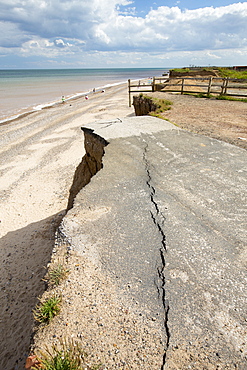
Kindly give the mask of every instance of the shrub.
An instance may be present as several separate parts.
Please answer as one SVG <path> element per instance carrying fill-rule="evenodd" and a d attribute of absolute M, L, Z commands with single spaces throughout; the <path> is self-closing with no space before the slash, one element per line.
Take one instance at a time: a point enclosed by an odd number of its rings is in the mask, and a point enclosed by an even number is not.
<path fill-rule="evenodd" d="M 36 307 L 33 312 L 35 320 L 41 323 L 49 323 L 53 317 L 57 315 L 60 311 L 61 301 L 61 297 L 57 296 L 58 295 L 54 295 L 49 298 L 44 301 L 45 302 L 40 302 Z"/>

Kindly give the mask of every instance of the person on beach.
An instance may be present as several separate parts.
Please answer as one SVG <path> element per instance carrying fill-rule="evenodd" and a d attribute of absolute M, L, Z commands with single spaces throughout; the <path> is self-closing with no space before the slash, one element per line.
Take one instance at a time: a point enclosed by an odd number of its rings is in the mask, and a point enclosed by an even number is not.
<path fill-rule="evenodd" d="M 85 99 L 88 100 L 88 96 L 86 94 Z"/>
<path fill-rule="evenodd" d="M 66 102 L 65 101 L 65 97 L 63 95 L 62 97 L 62 103 Z"/>

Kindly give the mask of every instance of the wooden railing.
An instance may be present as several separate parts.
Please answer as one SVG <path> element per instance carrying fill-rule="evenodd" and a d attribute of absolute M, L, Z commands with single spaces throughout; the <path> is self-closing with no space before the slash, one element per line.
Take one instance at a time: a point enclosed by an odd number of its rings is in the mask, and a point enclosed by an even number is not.
<path fill-rule="evenodd" d="M 131 93 L 141 93 L 150 92 L 154 92 L 155 80 L 156 77 L 153 77 L 153 79 L 141 80 L 137 83 L 133 84 L 129 78 L 128 83 L 129 102 L 129 106 L 131 106 Z"/>
<path fill-rule="evenodd" d="M 247 79 L 232 79 L 228 78 L 208 77 L 171 77 L 173 78 L 165 77 L 153 77 L 153 79 L 148 81 L 144 80 L 138 82 L 138 84 L 132 84 L 130 80 L 128 80 L 129 102 L 129 106 L 131 106 L 131 93 L 140 93 L 160 91 L 165 92 L 175 92 L 183 94 L 185 93 L 208 94 L 215 94 L 231 96 L 236 97 L 242 97 L 247 98 Z"/>

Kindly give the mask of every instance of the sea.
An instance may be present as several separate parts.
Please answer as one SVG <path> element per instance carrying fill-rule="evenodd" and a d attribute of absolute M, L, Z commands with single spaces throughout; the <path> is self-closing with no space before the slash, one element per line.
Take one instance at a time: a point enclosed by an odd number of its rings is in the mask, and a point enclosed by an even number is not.
<path fill-rule="evenodd" d="M 107 69 L 12 69 L 8 69 L 0 70 L 0 123 L 6 122 L 28 112 L 35 111 L 57 104 L 62 101 L 62 96 L 66 100 L 89 94 L 94 89 L 98 91 L 108 87 L 126 82 L 129 80 L 137 80 L 161 76 L 170 70 L 166 68 L 109 68 Z"/>

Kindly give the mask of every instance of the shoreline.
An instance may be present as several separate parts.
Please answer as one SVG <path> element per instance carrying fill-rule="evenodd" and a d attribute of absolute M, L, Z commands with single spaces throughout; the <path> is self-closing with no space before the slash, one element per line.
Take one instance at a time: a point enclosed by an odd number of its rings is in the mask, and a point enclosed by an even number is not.
<path fill-rule="evenodd" d="M 65 103 L 50 109 L 44 109 L 33 114 L 1 126 L 2 136 L 0 170 L 2 175 L 0 193 L 2 201 L 0 208 L 1 231 L 0 246 L 0 255 L 3 262 L 0 268 L 1 302 L 1 317 L 0 328 L 2 335 L 0 346 L 1 357 L 0 362 L 0 368 L 8 370 L 22 370 L 28 353 L 33 325 L 32 311 L 38 301 L 37 297 L 42 295 L 45 290 L 44 276 L 46 272 L 44 267 L 49 264 L 54 246 L 55 231 L 59 224 L 66 208 L 75 170 L 84 154 L 83 136 L 80 127 L 85 124 L 99 120 L 108 120 L 133 114 L 133 108 L 128 107 L 127 87 L 125 84 L 106 89 L 104 94 L 96 94 L 87 100 L 83 99 L 75 99 L 71 104 Z"/>
<path fill-rule="evenodd" d="M 24 118 L 29 115 L 45 109 L 53 108 L 53 107 L 57 106 L 66 102 L 70 102 L 84 97 L 87 95 L 90 95 L 100 93 L 102 89 L 107 89 L 115 86 L 122 85 L 126 84 L 128 82 L 124 81 L 120 81 L 122 82 L 115 82 L 117 83 L 103 85 L 95 88 L 94 87 L 95 91 L 91 90 L 89 90 L 85 92 L 76 93 L 72 95 L 65 96 L 64 100 L 57 100 L 48 102 L 43 104 L 39 104 L 35 106 L 27 108 L 20 109 L 21 111 L 24 110 L 23 112 L 14 114 L 14 115 L 4 117 L 3 119 L 0 119 L 0 126 L 4 125 L 17 120 L 20 119 Z"/>
<path fill-rule="evenodd" d="M 78 96 L 83 96 L 92 92 L 94 88 L 96 91 L 120 84 L 127 83 L 128 79 L 135 80 L 150 78 L 148 76 L 158 76 L 164 73 L 164 69 L 152 69 L 148 68 L 140 69 L 129 69 L 112 69 L 72 70 L 74 69 L 56 71 L 58 70 L 27 70 L 10 71 L 0 70 L 1 91 L 0 92 L 2 105 L 2 109 L 0 117 L 0 124 L 13 119 L 17 118 L 23 114 L 32 111 L 37 111 L 48 106 L 53 106 L 61 102 L 62 95 L 68 100 L 73 99 Z"/>

